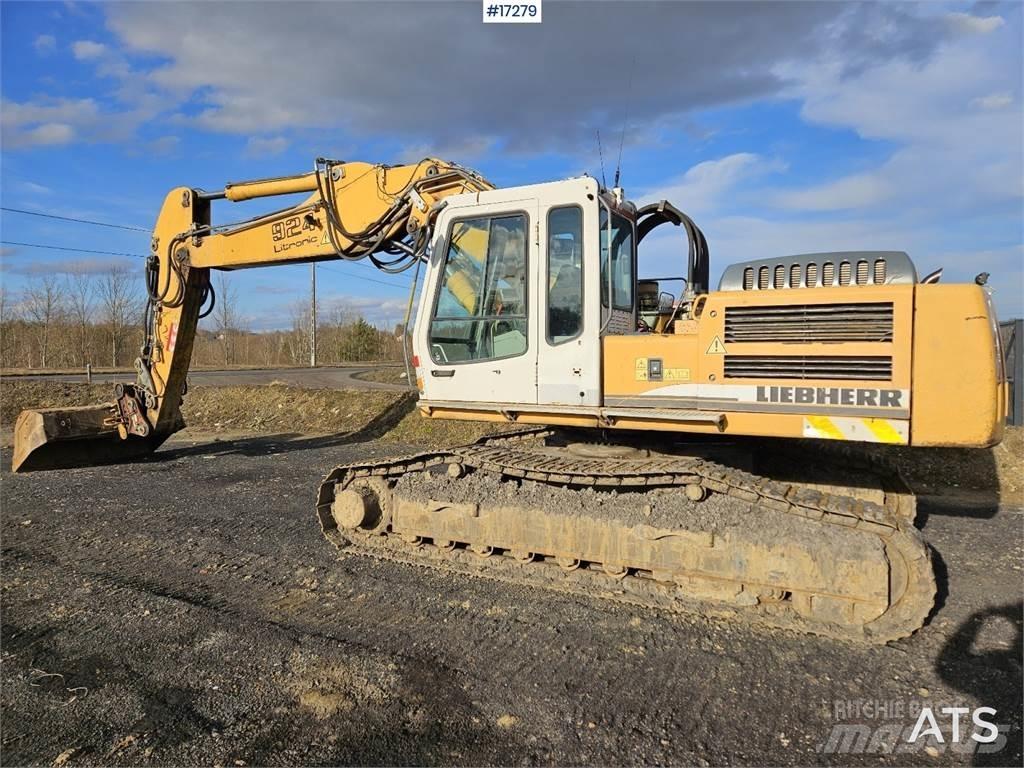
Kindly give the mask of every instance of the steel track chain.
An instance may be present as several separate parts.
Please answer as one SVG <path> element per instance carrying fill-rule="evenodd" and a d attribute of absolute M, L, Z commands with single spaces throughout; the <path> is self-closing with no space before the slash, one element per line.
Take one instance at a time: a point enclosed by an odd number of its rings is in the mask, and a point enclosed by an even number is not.
<path fill-rule="evenodd" d="M 509 434 L 482 438 L 474 444 L 450 449 L 336 467 L 321 483 L 317 501 L 318 515 L 324 535 L 342 551 L 523 585 L 536 585 L 562 592 L 590 595 L 634 605 L 714 616 L 742 615 L 761 624 L 834 637 L 883 643 L 905 637 L 922 626 L 934 602 L 935 580 L 929 550 L 917 528 L 889 497 L 906 490 L 893 480 L 894 494 L 887 493 L 886 505 L 774 480 L 698 458 L 663 456 L 641 459 L 568 459 L 541 455 L 531 462 L 531 452 L 516 450 L 524 443 L 536 442 L 553 433 L 547 427 Z M 544 562 L 524 564 L 502 557 L 481 558 L 463 550 L 444 551 L 422 545 L 410 546 L 394 535 L 365 534 L 348 537 L 338 530 L 330 511 L 335 491 L 362 477 L 393 480 L 408 472 L 419 472 L 452 463 L 543 483 L 605 489 L 681 486 L 697 481 L 708 490 L 821 524 L 858 530 L 879 537 L 894 568 L 903 574 L 903 588 L 885 613 L 863 627 L 840 626 L 811 620 L 780 604 L 770 602 L 749 606 L 722 605 L 688 597 L 678 588 L 631 576 L 619 580 L 588 570 L 565 572 Z M 849 463 L 858 462 L 889 470 L 884 463 L 850 452 L 833 452 Z M 602 465 L 605 471 L 595 474 L 595 464 Z"/>

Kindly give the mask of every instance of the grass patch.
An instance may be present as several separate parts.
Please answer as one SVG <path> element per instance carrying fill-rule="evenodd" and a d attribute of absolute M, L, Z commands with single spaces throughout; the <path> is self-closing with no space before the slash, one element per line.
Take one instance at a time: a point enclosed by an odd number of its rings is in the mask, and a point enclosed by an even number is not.
<path fill-rule="evenodd" d="M 260 386 L 194 387 L 185 397 L 182 411 L 187 425 L 193 430 L 212 433 L 220 432 L 335 434 L 354 432 L 364 429 L 385 413 L 392 412 L 410 398 L 407 394 L 373 390 L 304 389 L 280 385 Z M 11 430 L 19 411 L 28 408 L 51 408 L 97 404 L 112 400 L 112 385 L 3 380 L 0 384 L 0 426 Z"/>
<path fill-rule="evenodd" d="M 454 446 L 474 441 L 485 435 L 496 434 L 510 429 L 510 425 L 496 422 L 479 422 L 429 418 L 422 416 L 415 407 L 381 438 L 383 441 L 433 447 Z"/>
<path fill-rule="evenodd" d="M 186 395 L 182 412 L 188 426 L 210 432 L 226 432 L 336 434 L 359 431 L 371 423 L 380 415 L 394 408 L 404 397 L 403 393 L 369 390 L 304 389 L 290 386 L 271 385 L 264 386 L 196 387 Z"/>
<path fill-rule="evenodd" d="M 40 381 L 22 381 L 3 379 L 0 383 L 0 428 L 13 429 L 14 423 L 21 410 L 28 408 L 47 408 L 81 406 L 91 405 L 113 400 L 113 388 L 111 384 L 94 385 Z"/>
<path fill-rule="evenodd" d="M 381 367 L 354 374 L 353 378 L 361 380 L 380 383 L 397 384 L 407 384 L 404 367 Z"/>

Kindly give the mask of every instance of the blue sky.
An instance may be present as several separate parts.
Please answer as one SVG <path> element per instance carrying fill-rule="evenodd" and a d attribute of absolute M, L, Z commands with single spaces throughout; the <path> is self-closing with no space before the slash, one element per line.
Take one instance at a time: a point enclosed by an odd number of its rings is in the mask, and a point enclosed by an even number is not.
<path fill-rule="evenodd" d="M 694 217 L 708 235 L 714 280 L 727 263 L 764 256 L 846 249 L 908 250 L 922 274 L 943 266 L 946 280 L 968 280 L 988 270 L 1001 318 L 1024 314 L 1021 4 L 562 2 L 547 1 L 542 25 L 481 25 L 478 2 L 358 3 L 2 3 L 2 201 L 8 207 L 149 228 L 167 190 L 180 184 L 215 189 L 229 181 L 306 171 L 317 155 L 396 164 L 431 154 L 472 166 L 502 187 L 600 171 L 594 132 L 600 129 L 610 178 L 624 122 L 623 182 L 630 197 L 644 202 L 665 197 Z M 360 312 L 376 324 L 400 321 L 410 279 L 376 273 L 368 264 L 331 263 L 318 270 L 324 307 Z M 292 306 L 307 299 L 308 267 L 283 267 L 232 274 L 249 327 L 256 330 L 289 326 Z M 123 253 L 147 253 L 149 235 L 3 212 L 3 240 Z M 104 270 L 116 262 L 141 270 L 142 259 L 3 245 L 2 284 L 14 300 L 34 273 L 75 269 Z M 652 237 L 641 274 L 678 272 L 678 232 Z M 220 204 L 213 212 L 219 222 L 250 216 L 255 208 Z"/>

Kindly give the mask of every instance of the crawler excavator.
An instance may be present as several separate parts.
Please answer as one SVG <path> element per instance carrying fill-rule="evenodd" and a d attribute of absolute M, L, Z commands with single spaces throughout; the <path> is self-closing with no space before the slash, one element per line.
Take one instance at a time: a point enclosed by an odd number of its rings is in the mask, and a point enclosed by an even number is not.
<path fill-rule="evenodd" d="M 1000 441 L 1007 407 L 1006 379 L 993 307 L 984 284 L 941 284 L 934 275 L 921 279 L 905 252 L 839 252 L 760 258 L 728 266 L 712 291 L 706 237 L 689 217 L 667 201 L 637 207 L 588 176 L 501 190 L 460 165 L 433 159 L 399 167 L 318 159 L 312 173 L 232 184 L 215 193 L 183 186 L 168 193 L 156 223 L 145 274 L 149 298 L 135 384 L 117 385 L 112 402 L 94 407 L 24 411 L 16 422 L 15 471 L 113 462 L 146 456 L 184 425 L 180 411 L 197 323 L 214 300 L 209 272 L 336 259 L 368 259 L 380 270 L 425 273 L 410 345 L 423 417 L 501 422 L 512 429 L 464 446 L 339 466 L 324 479 L 315 502 L 325 537 L 344 551 L 670 610 L 745 617 L 752 621 L 848 639 L 888 642 L 921 628 L 933 604 L 935 584 L 928 548 L 914 523 L 914 497 L 877 451 L 851 450 L 854 444 L 985 447 Z M 638 245 L 663 224 L 680 233 L 678 274 L 655 279 L 638 277 Z M 308 192 L 299 204 L 237 223 L 218 224 L 210 216 L 213 203 Z"/>

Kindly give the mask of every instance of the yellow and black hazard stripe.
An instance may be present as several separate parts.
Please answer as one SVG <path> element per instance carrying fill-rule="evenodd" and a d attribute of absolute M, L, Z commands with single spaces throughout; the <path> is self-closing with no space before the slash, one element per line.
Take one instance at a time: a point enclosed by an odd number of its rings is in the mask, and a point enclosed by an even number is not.
<path fill-rule="evenodd" d="M 909 441 L 909 422 L 895 419 L 815 416 L 805 416 L 803 422 L 803 437 L 906 445 Z"/>

